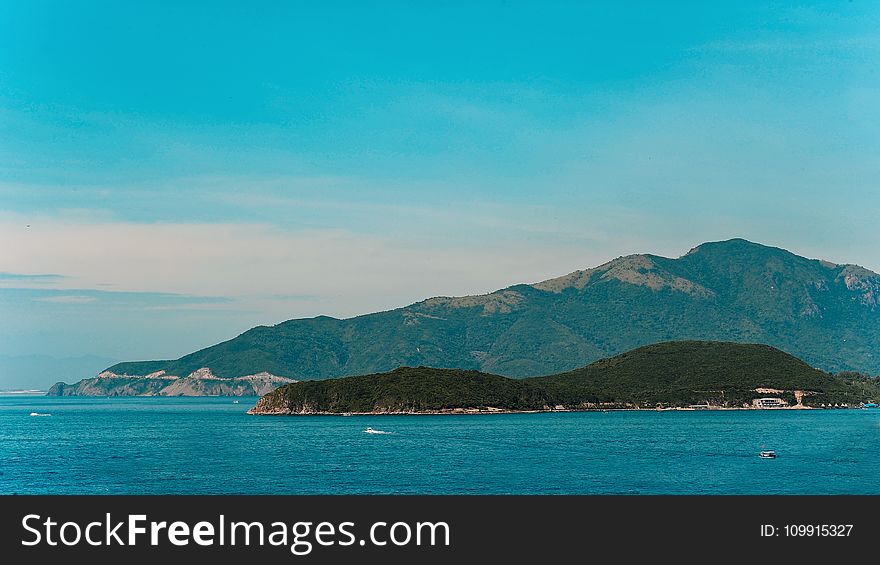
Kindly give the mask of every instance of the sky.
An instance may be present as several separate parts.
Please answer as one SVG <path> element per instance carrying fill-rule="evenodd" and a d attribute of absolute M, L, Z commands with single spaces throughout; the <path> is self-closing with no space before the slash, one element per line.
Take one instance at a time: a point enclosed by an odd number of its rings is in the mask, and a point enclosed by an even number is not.
<path fill-rule="evenodd" d="M 379 2 L 0 2 L 0 359 L 83 358 L 106 360 L 174 358 L 261 325 L 320 314 L 345 317 L 402 306 L 430 296 L 485 293 L 517 283 L 543 280 L 635 252 L 677 257 L 701 242 L 740 237 L 814 257 L 880 270 L 876 232 L 880 198 L 880 4 L 874 2 Z M 20 362 L 0 374 L 0 389 L 29 382 Z"/>

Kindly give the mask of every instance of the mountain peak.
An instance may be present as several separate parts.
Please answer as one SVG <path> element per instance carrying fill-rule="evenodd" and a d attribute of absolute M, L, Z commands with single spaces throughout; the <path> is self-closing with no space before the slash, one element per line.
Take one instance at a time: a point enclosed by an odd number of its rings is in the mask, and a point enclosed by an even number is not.
<path fill-rule="evenodd" d="M 735 253 L 769 251 L 784 251 L 782 249 L 757 243 L 741 238 L 732 238 L 732 239 L 703 243 L 689 250 L 684 256 L 690 256 L 701 252 L 705 253 L 709 252 L 716 253 Z"/>
<path fill-rule="evenodd" d="M 668 289 L 701 296 L 712 296 L 712 292 L 700 285 L 665 269 L 657 264 L 657 260 L 663 260 L 663 258 L 645 254 L 635 254 L 622 256 L 591 269 L 576 271 L 563 276 L 533 284 L 533 288 L 556 293 L 560 293 L 569 288 L 584 289 L 588 284 L 604 281 L 616 281 L 649 288 L 655 290 Z"/>
<path fill-rule="evenodd" d="M 682 257 L 695 257 L 703 254 L 718 257 L 726 256 L 733 257 L 753 256 L 758 257 L 776 257 L 793 259 L 801 262 L 816 261 L 823 267 L 827 269 L 840 269 L 843 276 L 850 275 L 862 278 L 878 278 L 880 275 L 866 268 L 853 264 L 842 264 L 822 259 L 809 259 L 782 248 L 755 243 L 740 237 L 727 240 L 712 242 L 706 242 L 691 249 Z"/>

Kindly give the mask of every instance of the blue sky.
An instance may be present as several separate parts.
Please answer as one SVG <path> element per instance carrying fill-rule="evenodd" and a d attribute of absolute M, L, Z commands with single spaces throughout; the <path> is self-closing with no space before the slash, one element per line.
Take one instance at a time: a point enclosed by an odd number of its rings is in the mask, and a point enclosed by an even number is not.
<path fill-rule="evenodd" d="M 56 2 L 0 3 L 0 242 L 0 355 L 88 355 L 119 359 L 174 357 L 235 335 L 253 325 L 321 314 L 348 316 L 401 305 L 429 296 L 485 292 L 517 282 L 537 281 L 636 251 L 678 256 L 700 242 L 739 236 L 802 253 L 880 270 L 875 224 L 880 208 L 880 5 L 859 0 L 846 3 L 584 2 L 338 3 Z"/>

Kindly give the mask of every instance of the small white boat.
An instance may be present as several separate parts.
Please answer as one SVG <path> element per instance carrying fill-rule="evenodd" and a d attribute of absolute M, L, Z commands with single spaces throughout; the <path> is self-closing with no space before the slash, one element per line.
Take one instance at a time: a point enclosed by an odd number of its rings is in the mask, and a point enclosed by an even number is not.
<path fill-rule="evenodd" d="M 380 434 L 385 435 L 393 433 L 391 432 L 384 431 L 378 430 L 376 430 L 371 427 L 367 427 L 364 431 L 364 433 L 373 434 Z"/>
<path fill-rule="evenodd" d="M 776 458 L 776 454 L 775 451 L 771 450 L 764 450 L 759 453 L 759 457 L 761 458 L 770 459 Z"/>
<path fill-rule="evenodd" d="M 49 413 L 45 413 L 31 412 L 30 415 L 32 417 L 47 417 L 52 415 Z"/>
<path fill-rule="evenodd" d="M 238 400 L 233 400 L 232 404 L 233 403 L 234 404 L 238 404 L 241 402 Z"/>

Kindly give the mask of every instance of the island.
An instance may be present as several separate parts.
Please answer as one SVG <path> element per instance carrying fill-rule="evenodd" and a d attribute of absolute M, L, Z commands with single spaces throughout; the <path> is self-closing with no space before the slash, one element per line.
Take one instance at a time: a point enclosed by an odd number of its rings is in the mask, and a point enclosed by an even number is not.
<path fill-rule="evenodd" d="M 831 374 L 812 367 L 796 357 L 766 345 L 703 341 L 675 341 L 649 345 L 566 372 L 548 376 L 516 379 L 470 370 L 421 367 L 403 367 L 384 373 L 335 379 L 304 381 L 285 385 L 263 396 L 249 413 L 260 415 L 327 414 L 479 414 L 520 412 L 627 409 L 744 409 L 852 407 L 876 401 L 880 396 L 880 384 L 876 378 L 858 374 Z"/>

